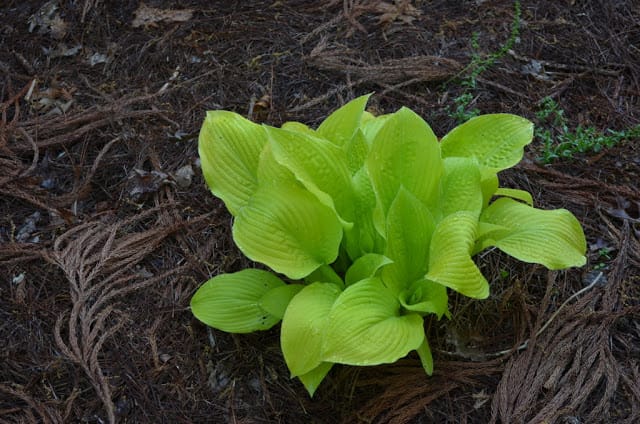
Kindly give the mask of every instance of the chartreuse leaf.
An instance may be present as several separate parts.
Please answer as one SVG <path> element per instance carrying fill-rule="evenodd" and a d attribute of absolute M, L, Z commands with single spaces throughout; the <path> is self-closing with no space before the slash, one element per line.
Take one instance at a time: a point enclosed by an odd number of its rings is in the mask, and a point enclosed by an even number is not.
<path fill-rule="evenodd" d="M 402 108 L 387 118 L 375 135 L 366 164 L 384 217 L 402 185 L 423 203 L 428 206 L 436 202 L 439 189 L 439 181 L 443 167 L 440 155 L 440 149 L 436 136 L 426 122 L 416 114 L 407 108 Z"/>
<path fill-rule="evenodd" d="M 291 185 L 261 187 L 254 195 L 246 206 L 240 210 L 236 217 L 233 228 L 233 236 L 237 245 L 247 257 L 255 261 L 264 263 L 277 272 L 282 273 L 293 279 L 303 278 L 322 265 L 332 263 L 337 257 L 342 234 L 342 227 L 334 212 L 323 204 L 312 194 L 303 188 Z"/>
<path fill-rule="evenodd" d="M 290 301 L 304 286 L 300 284 L 285 284 L 287 285 L 275 287 L 266 292 L 261 298 L 259 302 L 259 306 L 270 314 L 281 319 L 282 319 Z"/>
<path fill-rule="evenodd" d="M 341 219 L 345 222 L 350 222 L 353 218 L 351 177 L 344 152 L 341 148 L 322 138 L 306 133 L 293 132 L 269 127 L 267 131 L 273 155 L 278 162 L 288 168 L 304 186 L 320 200 L 325 205 L 335 210 Z"/>
<path fill-rule="evenodd" d="M 349 229 L 345 229 L 345 247 L 350 259 L 355 260 L 366 253 L 382 253 L 382 248 L 385 242 L 379 232 L 375 229 L 373 221 L 373 212 L 376 205 L 376 197 L 366 167 L 362 167 L 352 178 L 352 184 L 354 192 L 353 202 L 354 214 L 355 218 L 353 227 Z"/>
<path fill-rule="evenodd" d="M 378 270 L 392 262 L 389 258 L 383 255 L 373 253 L 369 253 L 362 256 L 355 261 L 347 271 L 345 275 L 345 281 L 346 285 L 351 285 L 361 280 L 375 276 Z"/>
<path fill-rule="evenodd" d="M 475 158 L 455 157 L 449 157 L 444 159 L 444 173 L 442 181 L 441 196 L 439 203 L 439 208 L 443 217 L 459 211 L 469 211 L 479 216 L 483 205 L 483 196 L 481 182 L 481 175 L 477 162 Z"/>
<path fill-rule="evenodd" d="M 282 124 L 281 128 L 288 131 L 306 133 L 314 135 L 316 133 L 313 129 L 302 123 L 294 121 L 289 121 Z"/>
<path fill-rule="evenodd" d="M 342 288 L 344 288 L 345 284 L 343 280 L 330 265 L 322 265 L 310 274 L 304 278 L 305 282 L 309 284 L 317 282 L 333 283 Z"/>
<path fill-rule="evenodd" d="M 290 302 L 283 319 L 281 329 L 281 347 L 288 367 L 291 373 L 292 377 L 305 375 L 320 366 L 325 360 L 322 355 L 322 345 L 326 330 L 329 315 L 334 303 L 341 293 L 341 289 L 335 284 L 318 282 L 305 287 Z"/>
<path fill-rule="evenodd" d="M 497 196 L 508 197 L 524 202 L 530 206 L 533 206 L 533 200 L 532 195 L 528 192 L 524 190 L 507 188 L 498 188 L 493 195 Z"/>
<path fill-rule="evenodd" d="M 257 178 L 259 186 L 263 187 L 270 186 L 276 187 L 279 186 L 296 186 L 301 188 L 303 187 L 290 170 L 276 161 L 272 151 L 271 145 L 267 143 L 260 154 L 257 172 Z"/>
<path fill-rule="evenodd" d="M 427 338 L 425 337 L 423 342 L 417 350 L 423 367 L 427 375 L 431 376 L 433 373 L 434 364 L 433 366 L 433 359 L 430 347 Z"/>
<path fill-rule="evenodd" d="M 351 174 L 354 175 L 363 168 L 366 159 L 369 153 L 369 146 L 363 132 L 359 129 L 357 131 L 350 141 L 345 145 L 345 149 L 348 167 Z"/>
<path fill-rule="evenodd" d="M 323 361 L 353 365 L 372 365 L 394 362 L 419 347 L 424 339 L 423 321 L 420 315 L 413 313 L 401 315 L 399 302 L 378 277 L 366 279 L 348 287 L 336 300 L 328 316 L 322 355 Z"/>
<path fill-rule="evenodd" d="M 273 290 L 286 287 L 284 282 L 270 272 L 256 269 L 246 269 L 235 273 L 218 275 L 209 280 L 198 289 L 191 300 L 191 311 L 199 320 L 208 325 L 226 332 L 239 333 L 247 333 L 260 330 L 267 330 L 280 321 L 281 317 L 270 313 L 261 306 L 264 297 Z"/>
<path fill-rule="evenodd" d="M 305 387 L 312 398 L 316 390 L 322 381 L 326 376 L 332 367 L 334 363 L 327 362 L 323 362 L 312 370 L 305 374 L 298 376 L 298 377 Z"/>
<path fill-rule="evenodd" d="M 442 157 L 475 157 L 481 165 L 491 169 L 496 172 L 513 166 L 519 162 L 523 155 L 523 147 L 531 142 L 533 135 L 533 124 L 525 118 L 509 114 L 489 114 L 475 117 L 455 128 L 441 139 Z"/>
<path fill-rule="evenodd" d="M 400 293 L 399 300 L 401 304 L 406 310 L 426 314 L 431 313 L 436 314 L 439 320 L 443 315 L 448 313 L 448 297 L 445 286 L 429 280 L 421 279 L 413 283 L 406 289 Z"/>
<path fill-rule="evenodd" d="M 489 170 L 485 168 L 481 168 L 481 185 L 483 200 L 483 209 L 487 207 L 496 192 L 499 188 L 499 179 L 497 173 L 493 171 Z"/>
<path fill-rule="evenodd" d="M 448 287 L 470 297 L 482 299 L 489 296 L 489 287 L 488 283 L 473 261 L 471 255 L 476 237 L 477 217 L 472 212 L 462 211 L 447 216 L 437 226 L 432 237 L 430 247 L 429 270 L 425 278 Z"/>
<path fill-rule="evenodd" d="M 429 257 L 429 245 L 435 226 L 435 221 L 427 207 L 412 194 L 401 186 L 388 211 L 386 222 L 387 245 L 384 254 L 393 261 L 380 272 L 384 283 L 393 293 L 397 294 L 415 280 L 422 278 L 426 274 Z"/>
<path fill-rule="evenodd" d="M 487 231 L 479 242 L 481 249 L 491 246 L 495 246 L 510 255 L 525 262 L 539 263 L 553 270 L 585 265 L 586 261 L 585 255 L 586 247 L 585 237 L 581 226 L 573 214 L 564 209 L 550 210 L 543 210 L 537 209 L 509 198 L 500 198 L 493 202 L 488 208 L 484 210 L 480 218 L 482 223 L 491 224 L 496 226 L 493 231 Z"/>
<path fill-rule="evenodd" d="M 201 128 L 198 147 L 202 170 L 206 182 L 212 192 L 224 201 L 230 212 L 235 215 L 248 201 L 257 188 L 257 179 L 256 175 L 260 153 L 267 140 L 266 132 L 261 126 L 250 121 L 233 112 L 223 111 L 209 111 Z"/>
<path fill-rule="evenodd" d="M 370 94 L 359 97 L 349 102 L 334 112 L 325 119 L 317 129 L 317 133 L 330 141 L 337 146 L 345 146 L 352 138 L 360 126 L 363 113 Z"/>

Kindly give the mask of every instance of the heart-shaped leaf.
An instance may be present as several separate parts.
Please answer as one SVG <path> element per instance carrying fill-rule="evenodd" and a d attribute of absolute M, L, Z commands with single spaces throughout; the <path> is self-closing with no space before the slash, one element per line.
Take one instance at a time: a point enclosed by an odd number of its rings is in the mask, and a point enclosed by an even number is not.
<path fill-rule="evenodd" d="M 208 325 L 226 332 L 241 333 L 247 333 L 259 330 L 267 330 L 280 321 L 281 316 L 271 314 L 261 306 L 261 302 L 268 293 L 275 289 L 286 288 L 285 283 L 270 272 L 256 269 L 246 269 L 235 273 L 218 275 L 209 280 L 198 289 L 191 300 L 191 311 L 199 320 Z"/>
<path fill-rule="evenodd" d="M 419 347 L 424 339 L 423 321 L 420 315 L 413 313 L 400 315 L 400 304 L 379 278 L 375 277 L 358 282 L 347 288 L 336 300 L 328 317 L 322 356 L 324 361 L 353 365 L 374 365 L 394 362 Z"/>
<path fill-rule="evenodd" d="M 334 212 L 319 201 L 314 195 L 302 188 L 294 186 L 284 186 L 278 187 L 266 186 L 260 188 L 251 199 L 247 206 L 241 209 L 236 218 L 233 228 L 233 236 L 236 243 L 243 253 L 252 260 L 266 264 L 272 269 L 293 279 L 303 278 L 322 265 L 332 263 L 337 257 L 342 234 L 342 227 Z"/>

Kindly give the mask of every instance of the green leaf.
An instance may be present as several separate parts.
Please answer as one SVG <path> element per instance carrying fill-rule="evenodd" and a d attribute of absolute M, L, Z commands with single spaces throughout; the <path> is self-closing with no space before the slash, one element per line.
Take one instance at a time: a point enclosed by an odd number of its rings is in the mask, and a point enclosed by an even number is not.
<path fill-rule="evenodd" d="M 347 103 L 327 117 L 317 129 L 317 133 L 330 141 L 337 146 L 345 146 L 353 137 L 360 126 L 362 116 L 368 100 L 371 95 L 367 94 L 359 97 Z"/>
<path fill-rule="evenodd" d="M 405 288 L 414 281 L 423 277 L 427 271 L 429 256 L 429 245 L 435 226 L 435 221 L 427 207 L 401 185 L 396 197 L 390 207 L 387 215 L 386 226 L 387 243 L 385 253 L 393 262 L 382 270 L 381 274 L 384 284 L 396 294 Z"/>
<path fill-rule="evenodd" d="M 362 167 L 352 178 L 352 184 L 354 191 L 353 205 L 355 218 L 353 227 L 349 229 L 345 229 L 345 247 L 350 258 L 354 260 L 367 253 L 381 253 L 382 248 L 384 241 L 382 237 L 375 227 L 373 221 L 373 212 L 376 205 L 376 197 L 366 168 Z"/>
<path fill-rule="evenodd" d="M 376 275 L 377 271 L 386 265 L 393 263 L 390 259 L 383 255 L 373 253 L 369 253 L 362 256 L 355 261 L 347 271 L 345 275 L 345 281 L 346 285 L 351 285 L 361 280 L 370 278 Z"/>
<path fill-rule="evenodd" d="M 322 344 L 329 314 L 335 301 L 339 296 L 342 290 L 337 286 L 330 283 L 313 283 L 300 291 L 291 301 L 285 313 L 281 328 L 281 346 L 285 360 L 292 376 L 302 376 L 314 370 L 323 363 L 322 352 Z"/>
<path fill-rule="evenodd" d="M 585 254 L 586 250 L 586 242 L 583 230 L 575 216 L 565 209 L 549 210 L 537 209 L 509 198 L 500 198 L 493 202 L 481 215 L 481 222 L 497 226 L 491 231 L 487 231 L 479 242 L 482 249 L 491 246 L 495 246 L 510 255 L 525 262 L 539 263 L 553 270 L 577 266 L 583 266 L 586 262 Z"/>
<path fill-rule="evenodd" d="M 441 198 L 439 202 L 439 206 L 443 217 L 459 211 L 469 211 L 479 216 L 483 205 L 483 196 L 481 182 L 481 174 L 477 162 L 474 158 L 454 157 L 444 158 L 444 172 L 442 183 Z"/>
<path fill-rule="evenodd" d="M 284 123 L 283 123 L 281 127 L 282 129 L 294 132 L 307 133 L 313 135 L 317 134 L 316 133 L 313 129 L 307 126 L 306 124 L 294 121 L 289 121 Z"/>
<path fill-rule="evenodd" d="M 282 287 L 286 287 L 284 282 L 270 272 L 256 269 L 246 269 L 235 273 L 218 275 L 209 280 L 198 289 L 191 300 L 191 309 L 197 319 L 210 326 L 226 332 L 237 333 L 247 333 L 260 330 L 267 330 L 280 321 L 281 317 L 271 314 L 260 306 L 264 296 L 272 290 Z"/>
<path fill-rule="evenodd" d="M 391 363 L 407 355 L 410 351 L 418 348 L 424 339 L 423 319 L 417 314 L 400 315 L 400 304 L 388 289 L 384 286 L 378 277 L 361 281 L 347 288 L 336 300 L 328 317 L 323 349 L 323 361 L 353 365 L 375 365 L 383 363 Z"/>
<path fill-rule="evenodd" d="M 372 145 L 370 153 L 366 163 L 376 195 L 385 216 L 399 189 L 403 186 L 428 207 L 437 201 L 439 187 L 439 181 L 443 168 L 438 141 L 434 133 L 425 121 L 412 111 L 406 108 L 402 108 L 385 120 L 384 125 L 378 130 Z"/>
<path fill-rule="evenodd" d="M 483 299 L 489 296 L 489 286 L 486 280 L 471 258 L 471 254 L 476 237 L 477 218 L 470 212 L 457 212 L 446 217 L 439 223 L 434 232 L 431 242 L 430 248 L 429 271 L 425 278 L 436 282 L 473 298 Z"/>
<path fill-rule="evenodd" d="M 322 265 L 310 274 L 305 277 L 305 282 L 309 284 L 317 282 L 332 283 L 344 289 L 345 284 L 343 280 L 330 265 Z"/>
<path fill-rule="evenodd" d="M 332 367 L 334 363 L 326 362 L 322 362 L 321 364 L 312 370 L 305 374 L 298 376 L 298 377 L 305 387 L 311 398 L 320 384 L 326 376 Z"/>
<path fill-rule="evenodd" d="M 442 138 L 441 143 L 442 157 L 475 157 L 480 164 L 491 169 L 495 172 L 512 167 L 520 161 L 523 155 L 523 147 L 531 142 L 533 135 L 533 124 L 525 118 L 509 114 L 489 114 L 473 118 L 457 127 Z"/>
<path fill-rule="evenodd" d="M 334 212 L 323 204 L 312 194 L 302 188 L 294 186 L 266 186 L 256 192 L 248 204 L 237 215 L 233 228 L 233 236 L 237 245 L 247 257 L 255 261 L 264 263 L 277 272 L 282 273 L 293 279 L 303 278 L 322 265 L 332 263 L 337 257 L 342 235 L 342 227 Z"/>
<path fill-rule="evenodd" d="M 430 347 L 427 338 L 425 337 L 423 342 L 417 350 L 423 367 L 427 375 L 431 376 L 433 373 L 434 364 L 433 366 L 433 359 Z"/>
<path fill-rule="evenodd" d="M 409 288 L 400 293 L 399 300 L 402 306 L 407 310 L 415 312 L 419 312 L 425 314 L 431 313 L 436 314 L 439 319 L 448 312 L 448 297 L 446 287 L 438 283 L 424 279 L 412 283 Z"/>
<path fill-rule="evenodd" d="M 346 145 L 345 149 L 348 167 L 351 174 L 354 175 L 363 168 L 366 159 L 369 153 L 369 145 L 362 131 L 359 128 L 356 133 L 350 141 Z"/>
<path fill-rule="evenodd" d="M 230 212 L 236 215 L 241 208 L 246 205 L 257 188 L 257 179 L 256 175 L 260 154 L 267 140 L 267 134 L 261 126 L 251 122 L 235 113 L 226 111 L 209 111 L 201 128 L 198 147 L 202 170 L 206 182 L 212 192 L 223 200 Z"/>
<path fill-rule="evenodd" d="M 282 319 L 287 308 L 291 300 L 304 286 L 300 284 L 287 284 L 287 285 L 275 287 L 266 292 L 259 301 L 259 306 L 270 314 L 281 319 Z"/>
<path fill-rule="evenodd" d="M 497 196 L 508 197 L 524 202 L 530 206 L 533 206 L 533 200 L 532 195 L 528 192 L 524 190 L 507 188 L 498 188 L 493 195 Z"/>
<path fill-rule="evenodd" d="M 333 209 L 345 223 L 351 222 L 353 218 L 351 175 L 347 165 L 345 154 L 343 150 L 325 139 L 310 134 L 293 132 L 269 127 L 267 131 L 273 155 L 278 162 L 288 168 L 304 186 L 324 204 Z"/>

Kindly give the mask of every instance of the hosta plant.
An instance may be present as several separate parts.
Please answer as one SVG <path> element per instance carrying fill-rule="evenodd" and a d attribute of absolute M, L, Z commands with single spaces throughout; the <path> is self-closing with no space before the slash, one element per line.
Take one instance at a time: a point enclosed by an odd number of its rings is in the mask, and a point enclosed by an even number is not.
<path fill-rule="evenodd" d="M 423 320 L 432 313 L 439 319 L 448 315 L 447 289 L 478 299 L 489 297 L 489 284 L 471 257 L 485 249 L 493 246 L 522 261 L 542 264 L 552 270 L 585 264 L 585 238 L 580 224 L 568 210 L 536 210 L 527 191 L 499 187 L 498 172 L 517 164 L 534 133 L 530 121 L 507 113 L 478 116 L 452 130 L 439 141 L 427 123 L 407 107 L 387 115 L 374 116 L 365 110 L 368 95 L 353 100 L 329 116 L 316 130 L 297 122 L 287 122 L 279 128 L 252 123 L 238 114 L 221 110 L 208 112 L 199 136 L 199 152 L 205 181 L 215 196 L 221 198 L 234 218 L 233 237 L 240 250 L 249 258 L 273 270 L 249 269 L 213 277 L 197 291 L 190 302 L 194 315 L 205 324 L 226 332 L 243 333 L 269 329 L 281 321 L 281 347 L 291 375 L 300 379 L 311 396 L 334 363 L 365 366 L 393 362 L 416 350 L 428 375 L 434 368 Z"/>

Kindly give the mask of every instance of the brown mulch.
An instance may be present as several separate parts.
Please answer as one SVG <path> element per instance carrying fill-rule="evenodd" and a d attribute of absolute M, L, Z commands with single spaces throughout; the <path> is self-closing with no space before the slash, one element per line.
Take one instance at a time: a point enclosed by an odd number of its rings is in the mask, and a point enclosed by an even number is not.
<path fill-rule="evenodd" d="M 539 207 L 570 209 L 583 224 L 589 246 L 587 267 L 558 272 L 519 262 L 497 252 L 482 253 L 476 260 L 492 284 L 492 296 L 484 302 L 451 295 L 452 320 L 427 322 L 435 359 L 435 375 L 427 378 L 414 355 L 391 365 L 362 368 L 336 366 L 311 400 L 298 382 L 290 379 L 279 348 L 278 329 L 258 334 L 232 335 L 205 328 L 189 312 L 189 300 L 199 285 L 211 276 L 252 266 L 232 244 L 229 213 L 204 185 L 197 158 L 197 135 L 205 111 L 224 108 L 273 125 L 294 119 L 316 126 L 330 111 L 358 95 L 374 92 L 370 110 L 382 114 L 407 105 L 425 118 L 440 136 L 455 126 L 455 98 L 470 92 L 472 109 L 516 113 L 535 121 L 543 97 L 553 97 L 571 125 L 620 130 L 640 124 L 640 7 L 637 1 L 523 0 L 521 28 L 512 48 L 478 75 L 474 87 L 468 87 L 474 57 L 487 58 L 507 41 L 514 17 L 513 1 L 380 0 L 272 1 L 145 1 L 102 2 L 97 0 L 7 1 L 0 4 L 0 344 L 0 422 L 263 423 L 632 423 L 640 421 L 640 149 L 635 138 L 611 148 L 544 165 L 537 160 L 543 142 L 534 139 L 522 163 L 502 177 L 503 184 L 531 191 Z"/>

